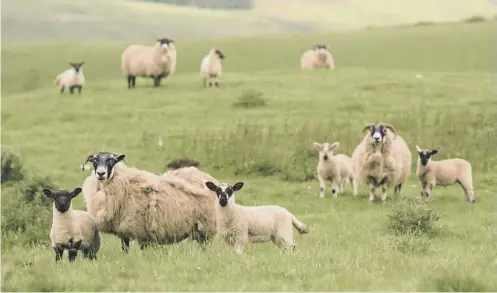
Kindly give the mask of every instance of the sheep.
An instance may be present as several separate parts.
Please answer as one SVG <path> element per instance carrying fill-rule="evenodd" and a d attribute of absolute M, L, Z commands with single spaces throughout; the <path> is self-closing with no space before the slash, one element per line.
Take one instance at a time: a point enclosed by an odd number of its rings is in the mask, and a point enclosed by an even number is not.
<path fill-rule="evenodd" d="M 85 79 L 82 67 L 85 61 L 78 63 L 68 63 L 73 67 L 66 70 L 60 74 L 56 76 L 55 83 L 56 85 L 60 85 L 61 89 L 60 90 L 60 94 L 63 94 L 66 87 L 68 87 L 70 94 L 74 94 L 74 89 L 77 88 L 79 94 L 81 94 L 82 88 L 85 83 Z"/>
<path fill-rule="evenodd" d="M 325 44 L 318 44 L 312 49 L 308 50 L 301 55 L 300 64 L 302 70 L 307 70 L 317 68 L 326 68 L 330 70 L 335 70 L 335 64 L 334 59 L 330 52 Z"/>
<path fill-rule="evenodd" d="M 233 246 L 235 253 L 242 254 L 247 242 L 258 243 L 271 241 L 277 246 L 287 252 L 291 252 L 295 250 L 295 246 L 293 242 L 293 227 L 295 227 L 300 234 L 304 234 L 308 233 L 308 229 L 306 225 L 298 220 L 294 215 L 284 208 L 275 205 L 255 206 L 243 206 L 236 203 L 233 196 L 235 192 L 240 190 L 244 184 L 243 182 L 238 182 L 231 186 L 225 183 L 217 184 L 209 181 L 205 183 L 207 187 L 215 193 L 219 202 L 218 206 L 220 233 L 224 236 L 224 240 L 229 244 Z"/>
<path fill-rule="evenodd" d="M 207 87 L 207 82 L 209 85 L 211 88 L 214 80 L 214 85 L 219 88 L 219 80 L 222 73 L 222 60 L 225 59 L 225 55 L 217 48 L 212 48 L 209 52 L 201 61 L 200 72 L 204 77 L 203 83 L 204 87 Z"/>
<path fill-rule="evenodd" d="M 194 167 L 199 167 L 199 162 L 197 161 L 186 158 L 181 158 L 173 160 L 172 161 L 168 163 L 166 167 L 170 170 L 175 170 L 180 168 L 193 166 Z"/>
<path fill-rule="evenodd" d="M 79 210 L 73 210 L 71 200 L 81 193 L 82 189 L 78 187 L 71 192 L 63 189 L 60 189 L 55 192 L 48 188 L 43 189 L 44 195 L 53 200 L 53 215 L 52 224 L 50 232 L 50 237 L 52 246 L 55 252 L 55 261 L 57 262 L 62 259 L 64 250 L 67 249 L 69 261 L 74 261 L 77 255 L 77 250 L 82 250 L 84 258 L 88 258 L 95 261 L 101 244 L 100 234 L 94 219 L 88 212 Z"/>
<path fill-rule="evenodd" d="M 352 155 L 353 170 L 359 182 L 367 184 L 370 190 L 369 197 L 369 201 L 374 201 L 375 195 L 375 189 L 381 186 L 382 190 L 381 200 L 385 201 L 387 197 L 387 187 L 394 186 L 395 195 L 399 195 L 403 184 L 407 179 L 410 173 L 411 163 L 411 152 L 402 137 L 398 135 L 394 125 L 383 123 L 385 124 L 368 125 L 363 128 L 363 133 L 366 131 L 370 132 L 364 136 L 360 144 L 357 146 Z"/>
<path fill-rule="evenodd" d="M 124 50 L 121 60 L 121 70 L 123 75 L 127 77 L 128 83 L 128 88 L 136 87 L 136 76 L 147 77 L 151 77 L 154 81 L 154 87 L 159 87 L 161 79 L 174 74 L 176 66 L 177 55 L 175 46 L 173 40 L 166 38 L 158 39 L 155 46 L 135 45 L 131 45 Z"/>
<path fill-rule="evenodd" d="M 216 204 L 215 199 L 209 192 L 175 176 L 160 176 L 149 172 L 126 166 L 123 161 L 126 154 L 104 152 L 98 152 L 88 156 L 83 166 L 89 162 L 93 164 L 93 174 L 86 178 L 83 185 L 83 192 L 88 212 L 94 216 L 100 231 L 118 236 L 121 240 L 122 250 L 127 253 L 129 249 L 129 240 L 136 239 L 142 249 L 151 244 L 169 244 L 182 241 L 190 236 L 200 244 L 203 249 L 213 239 L 217 232 Z"/>
<path fill-rule="evenodd" d="M 419 155 L 417 165 L 416 175 L 421 186 L 421 196 L 425 195 L 428 198 L 431 194 L 433 189 L 436 185 L 445 186 L 452 185 L 456 183 L 460 185 L 463 190 L 468 201 L 472 203 L 475 202 L 474 195 L 474 189 L 472 179 L 472 166 L 468 161 L 459 158 L 447 159 L 439 161 L 433 161 L 432 157 L 439 152 L 437 149 L 422 149 L 416 145 L 416 149 Z"/>
<path fill-rule="evenodd" d="M 326 181 L 327 179 L 331 179 L 332 183 L 332 193 L 335 198 L 340 194 L 343 193 L 343 182 L 350 181 L 353 191 L 353 196 L 357 196 L 357 183 L 353 171 L 351 158 L 344 154 L 333 155 L 333 151 L 339 147 L 339 142 L 335 142 L 331 144 L 327 143 L 320 144 L 320 143 L 314 141 L 313 145 L 319 152 L 319 159 L 317 167 L 317 173 L 320 186 L 320 198 L 324 198 L 325 193 Z"/>

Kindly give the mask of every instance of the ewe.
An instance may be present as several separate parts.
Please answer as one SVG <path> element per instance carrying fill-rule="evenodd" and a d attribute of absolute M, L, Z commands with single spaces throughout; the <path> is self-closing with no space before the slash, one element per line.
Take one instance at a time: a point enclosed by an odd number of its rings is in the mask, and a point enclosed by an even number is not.
<path fill-rule="evenodd" d="M 222 61 L 225 57 L 223 53 L 218 49 L 214 48 L 201 60 L 200 72 L 204 77 L 204 87 L 207 87 L 207 83 L 211 88 L 213 83 L 217 87 L 219 87 L 219 80 L 222 73 Z"/>
<path fill-rule="evenodd" d="M 82 66 L 85 62 L 84 61 L 80 63 L 68 63 L 73 67 L 66 70 L 60 74 L 56 77 L 55 84 L 61 86 L 60 93 L 62 94 L 67 86 L 71 95 L 73 93 L 75 88 L 77 88 L 80 95 L 82 88 L 85 83 L 85 78 L 83 72 Z"/>
<path fill-rule="evenodd" d="M 301 57 L 300 61 L 300 65 L 302 70 L 307 70 L 317 68 L 326 68 L 330 70 L 335 70 L 335 63 L 333 58 L 327 47 L 327 45 L 323 44 L 317 44 L 314 49 L 307 50 Z"/>

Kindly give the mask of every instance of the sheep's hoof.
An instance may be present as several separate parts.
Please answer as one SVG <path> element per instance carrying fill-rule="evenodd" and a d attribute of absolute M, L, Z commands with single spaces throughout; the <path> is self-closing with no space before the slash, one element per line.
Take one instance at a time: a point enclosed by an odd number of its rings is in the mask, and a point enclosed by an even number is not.
<path fill-rule="evenodd" d="M 320 194 L 319 197 L 320 198 L 324 198 L 324 194 Z"/>

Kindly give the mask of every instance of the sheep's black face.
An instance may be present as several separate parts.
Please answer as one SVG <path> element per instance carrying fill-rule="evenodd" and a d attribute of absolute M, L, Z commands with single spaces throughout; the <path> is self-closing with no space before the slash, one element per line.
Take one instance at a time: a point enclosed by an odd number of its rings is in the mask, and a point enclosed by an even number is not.
<path fill-rule="evenodd" d="M 100 181 L 103 181 L 111 179 L 113 175 L 113 171 L 115 164 L 121 161 L 125 158 L 125 154 L 118 154 L 107 152 L 100 152 L 96 153 L 89 157 L 87 161 L 92 163 L 93 165 L 95 177 Z"/>
<path fill-rule="evenodd" d="M 373 125 L 369 127 L 370 133 L 374 144 L 379 144 L 384 142 L 385 141 L 385 137 L 387 134 L 387 128 L 384 126 L 380 124 L 381 125 Z"/>
<path fill-rule="evenodd" d="M 170 44 L 175 42 L 171 39 L 167 38 L 162 38 L 157 40 L 157 46 L 161 47 L 162 49 L 167 50 Z"/>
<path fill-rule="evenodd" d="M 216 192 L 216 195 L 221 206 L 224 207 L 228 204 L 229 200 L 234 194 L 234 192 L 238 191 L 243 188 L 244 183 L 242 182 L 237 182 L 235 185 L 231 186 L 227 184 L 222 184 L 219 186 L 211 182 L 206 182 L 206 186 L 212 191 Z"/>
<path fill-rule="evenodd" d="M 419 157 L 422 165 L 425 166 L 428 164 L 433 155 L 434 155 L 439 151 L 435 150 L 418 150 Z"/>
<path fill-rule="evenodd" d="M 224 59 L 225 57 L 225 55 L 218 49 L 216 49 L 215 52 L 219 57 L 220 59 Z"/>
<path fill-rule="evenodd" d="M 64 213 L 68 211 L 71 206 L 71 202 L 73 198 L 74 198 L 81 193 L 82 189 L 78 187 L 79 188 L 75 188 L 72 192 L 62 189 L 58 190 L 55 192 L 50 189 L 43 189 L 43 193 L 49 198 L 53 199 L 55 207 L 60 213 Z"/>
<path fill-rule="evenodd" d="M 77 74 L 80 70 L 80 69 L 85 62 L 84 61 L 80 63 L 69 63 L 74 69 Z"/>

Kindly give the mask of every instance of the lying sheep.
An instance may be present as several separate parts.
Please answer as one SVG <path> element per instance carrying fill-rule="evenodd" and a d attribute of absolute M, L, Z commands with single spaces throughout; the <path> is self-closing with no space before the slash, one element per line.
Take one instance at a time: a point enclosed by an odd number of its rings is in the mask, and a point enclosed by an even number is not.
<path fill-rule="evenodd" d="M 452 185 L 456 183 L 460 185 L 464 192 L 469 202 L 474 202 L 474 190 L 472 180 L 472 168 L 470 163 L 463 159 L 457 158 L 438 161 L 433 161 L 432 158 L 439 150 L 421 149 L 416 144 L 416 149 L 419 155 L 418 159 L 416 175 L 422 188 L 421 192 L 421 196 L 425 195 L 428 198 L 431 194 L 433 189 L 436 185 L 445 186 Z"/>
<path fill-rule="evenodd" d="M 55 252 L 55 262 L 61 260 L 65 249 L 67 249 L 69 261 L 74 261 L 77 255 L 77 250 L 82 250 L 84 258 L 97 259 L 96 255 L 100 248 L 101 243 L 100 234 L 94 219 L 90 214 L 85 211 L 77 210 L 72 210 L 72 199 L 79 195 L 83 189 L 78 187 L 71 192 L 61 189 L 54 192 L 47 188 L 43 189 L 44 195 L 53 200 L 53 217 L 50 235 L 52 246 Z"/>
<path fill-rule="evenodd" d="M 214 86 L 219 87 L 219 80 L 222 73 L 222 61 L 225 57 L 223 53 L 218 49 L 215 48 L 210 50 L 210 52 L 202 59 L 200 68 L 200 72 L 204 77 L 204 87 L 207 87 L 207 82 L 209 85 L 211 88 L 214 80 Z"/>
<path fill-rule="evenodd" d="M 80 63 L 68 63 L 73 67 L 66 70 L 57 76 L 55 80 L 55 84 L 61 86 L 60 93 L 62 94 L 67 86 L 71 95 L 74 93 L 74 89 L 77 88 L 80 95 L 82 88 L 85 83 L 85 79 L 82 67 L 85 62 L 84 61 Z"/>
<path fill-rule="evenodd" d="M 136 87 L 136 76 L 147 77 L 151 77 L 154 81 L 154 86 L 156 87 L 160 86 L 160 80 L 174 74 L 176 66 L 176 61 L 177 57 L 174 42 L 173 40 L 166 38 L 158 39 L 155 46 L 135 45 L 131 45 L 124 50 L 121 60 L 121 66 L 122 74 L 128 78 L 128 88 Z"/>
<path fill-rule="evenodd" d="M 405 141 L 397 134 L 394 126 L 390 124 L 377 124 L 364 127 L 363 132 L 368 131 L 359 145 L 357 146 L 352 155 L 352 161 L 355 175 L 359 182 L 367 184 L 370 190 L 369 196 L 369 200 L 373 201 L 375 197 L 375 189 L 381 186 L 382 190 L 381 200 L 385 201 L 387 197 L 386 191 L 388 187 L 394 186 L 395 195 L 399 194 L 403 184 L 407 179 L 409 175 L 411 166 L 411 153 Z"/>
<path fill-rule="evenodd" d="M 100 231 L 116 235 L 121 239 L 122 248 L 126 254 L 129 248 L 129 240 L 136 239 L 142 249 L 151 244 L 169 244 L 182 241 L 190 235 L 203 247 L 213 239 L 217 230 L 216 205 L 215 198 L 206 190 L 175 176 L 160 176 L 149 172 L 126 166 L 123 161 L 126 155 L 106 152 L 98 152 L 89 156 L 83 166 L 88 162 L 93 164 L 93 174 L 87 177 L 83 185 L 83 193 L 87 206 L 88 212 L 94 216 Z"/>
<path fill-rule="evenodd" d="M 357 182 L 354 175 L 351 160 L 347 155 L 341 154 L 334 155 L 332 151 L 339 147 L 339 142 L 335 142 L 331 144 L 327 143 L 320 144 L 320 143 L 314 141 L 313 145 L 319 152 L 319 159 L 317 167 L 317 173 L 320 184 L 320 198 L 324 198 L 326 184 L 326 180 L 332 180 L 332 193 L 335 198 L 339 195 L 343 193 L 343 183 L 350 180 L 353 190 L 353 196 L 357 196 Z"/>
<path fill-rule="evenodd" d="M 334 59 L 328 49 L 327 45 L 321 44 L 317 44 L 314 49 L 304 52 L 300 60 L 300 65 L 302 70 L 307 70 L 317 68 L 326 68 L 330 70 L 335 70 L 335 64 Z"/>
<path fill-rule="evenodd" d="M 243 182 L 238 182 L 232 186 L 224 183 L 218 185 L 212 182 L 205 182 L 208 188 L 216 193 L 219 203 L 219 217 L 220 233 L 223 234 L 225 241 L 234 246 L 234 249 L 237 254 L 242 254 L 245 247 L 248 242 L 267 242 L 271 241 L 276 245 L 286 251 L 294 251 L 295 247 L 293 240 L 293 227 L 295 227 L 300 234 L 308 233 L 308 228 L 286 209 L 279 206 L 272 205 L 260 206 L 243 206 L 236 203 L 233 196 L 235 192 L 240 190 L 244 184 Z"/>

